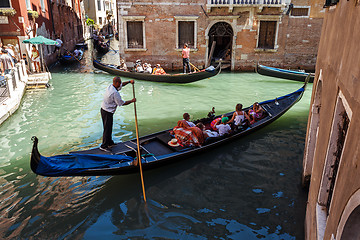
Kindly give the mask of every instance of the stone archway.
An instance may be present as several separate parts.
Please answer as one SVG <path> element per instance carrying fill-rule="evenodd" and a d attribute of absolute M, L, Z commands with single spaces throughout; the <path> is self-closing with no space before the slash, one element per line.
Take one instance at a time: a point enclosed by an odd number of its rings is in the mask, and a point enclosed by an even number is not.
<path fill-rule="evenodd" d="M 342 240 L 355 239 L 359 239 L 356 237 L 360 236 L 360 189 L 358 189 L 350 198 L 345 207 L 338 225 L 336 233 L 336 239 Z M 355 238 L 353 237 L 356 236 Z"/>
<path fill-rule="evenodd" d="M 234 34 L 233 29 L 229 23 L 223 22 L 218 22 L 211 27 L 208 33 L 209 40 L 208 43 L 208 59 L 209 63 L 217 63 L 221 58 L 223 63 L 224 64 L 231 64 L 232 53 L 233 41 L 233 36 Z M 214 47 L 213 45 L 214 42 Z"/>
<path fill-rule="evenodd" d="M 360 235 L 360 206 L 357 206 L 352 212 L 347 220 L 343 231 L 341 236 L 341 240 L 347 240 L 358 239 L 358 238 Z"/>

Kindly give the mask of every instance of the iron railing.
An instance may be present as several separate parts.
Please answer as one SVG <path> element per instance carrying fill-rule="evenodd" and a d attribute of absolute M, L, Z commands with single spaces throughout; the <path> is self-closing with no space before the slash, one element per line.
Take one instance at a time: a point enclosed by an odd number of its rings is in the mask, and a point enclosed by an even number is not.
<path fill-rule="evenodd" d="M 5 76 L 0 76 L 0 103 L 7 99 L 9 97 L 10 97 L 8 85 L 8 78 Z"/>

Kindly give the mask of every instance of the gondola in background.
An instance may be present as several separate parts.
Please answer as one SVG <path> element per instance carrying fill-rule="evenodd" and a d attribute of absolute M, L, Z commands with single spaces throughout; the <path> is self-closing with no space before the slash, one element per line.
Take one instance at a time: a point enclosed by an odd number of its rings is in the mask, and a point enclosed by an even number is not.
<path fill-rule="evenodd" d="M 283 69 L 271 67 L 259 64 L 257 64 L 256 67 L 256 72 L 262 75 L 278 78 L 286 79 L 291 80 L 304 82 L 307 77 L 309 74 L 305 72 L 301 71 L 296 71 Z M 310 77 L 309 82 L 311 83 L 313 82 L 315 74 L 311 73 L 310 72 Z"/>
<path fill-rule="evenodd" d="M 149 81 L 157 82 L 176 83 L 182 84 L 187 83 L 198 81 L 203 79 L 210 78 L 215 76 L 221 72 L 221 63 L 216 67 L 211 66 L 205 69 L 196 72 L 184 74 L 181 73 L 177 74 L 172 74 L 156 75 L 148 73 L 143 73 L 127 71 L 122 70 L 118 69 L 116 65 L 109 64 L 105 64 L 93 58 L 93 64 L 95 68 L 96 68 L 114 75 L 135 79 Z"/>

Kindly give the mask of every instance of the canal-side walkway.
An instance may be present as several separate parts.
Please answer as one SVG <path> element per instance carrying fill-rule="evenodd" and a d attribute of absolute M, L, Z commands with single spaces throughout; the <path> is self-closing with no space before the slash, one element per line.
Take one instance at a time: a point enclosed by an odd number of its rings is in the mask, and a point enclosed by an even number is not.
<path fill-rule="evenodd" d="M 47 84 L 51 76 L 49 72 L 29 75 L 27 73 L 27 69 L 24 61 L 22 60 L 13 67 L 9 73 L 4 76 L 0 76 L 0 125 L 14 113 L 19 107 L 23 96 L 27 88 L 33 88 L 39 86 L 45 86 L 45 82 L 47 87 Z M 30 82 L 30 86 L 26 86 L 29 84 Z"/>
<path fill-rule="evenodd" d="M 25 64 L 23 60 L 19 62 L 21 63 L 17 63 L 13 69 L 11 69 L 9 73 L 2 77 L 0 85 L 0 125 L 8 118 L 18 109 L 25 91 L 28 77 Z"/>

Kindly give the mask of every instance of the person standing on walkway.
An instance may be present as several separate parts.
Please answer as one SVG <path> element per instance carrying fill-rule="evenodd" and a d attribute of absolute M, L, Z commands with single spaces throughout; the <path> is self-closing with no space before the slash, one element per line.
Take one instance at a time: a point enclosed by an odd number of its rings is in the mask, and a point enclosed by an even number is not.
<path fill-rule="evenodd" d="M 11 57 L 8 54 L 6 50 L 2 48 L 1 50 L 0 61 L 0 73 L 4 74 L 8 74 L 10 71 L 10 69 L 14 67 Z"/>
<path fill-rule="evenodd" d="M 191 71 L 189 58 L 190 52 L 190 47 L 189 49 L 187 42 L 186 44 L 185 42 L 184 47 L 182 51 L 183 65 L 183 72 L 185 75 L 186 71 L 186 69 L 187 67 L 189 74 Z"/>
<path fill-rule="evenodd" d="M 38 73 L 40 73 L 40 56 L 39 52 L 36 48 L 35 45 L 32 46 L 31 59 L 34 65 L 35 71 Z"/>
<path fill-rule="evenodd" d="M 123 86 L 125 86 L 130 83 L 134 85 L 134 80 L 132 80 L 122 83 L 121 78 L 117 76 L 113 78 L 113 83 L 107 87 L 105 92 L 103 101 L 101 105 L 101 114 L 103 125 L 103 136 L 102 143 L 100 147 L 100 150 L 108 152 L 111 152 L 110 148 L 115 145 L 114 140 L 113 142 L 112 138 L 113 116 L 116 110 L 117 106 L 124 106 L 137 101 L 134 97 L 132 100 L 124 101 L 122 99 L 119 92 Z"/>

